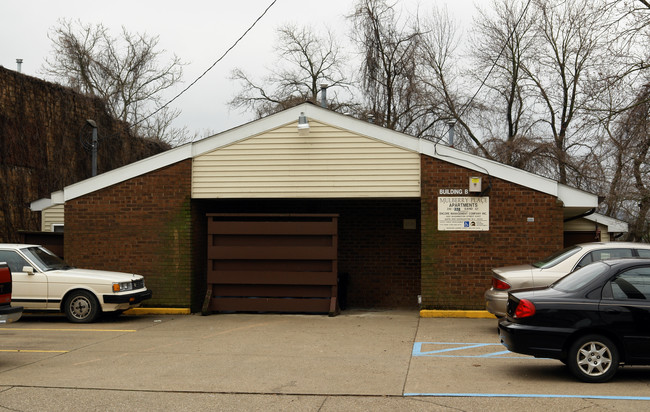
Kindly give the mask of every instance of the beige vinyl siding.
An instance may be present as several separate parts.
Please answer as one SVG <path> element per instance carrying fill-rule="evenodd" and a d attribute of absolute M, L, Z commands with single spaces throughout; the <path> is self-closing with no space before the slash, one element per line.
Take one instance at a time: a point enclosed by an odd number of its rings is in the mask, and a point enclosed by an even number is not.
<path fill-rule="evenodd" d="M 44 232 L 53 232 L 52 224 L 57 224 L 64 225 L 64 204 L 59 204 L 46 208 L 41 211 L 41 223 L 42 221 L 41 230 Z"/>
<path fill-rule="evenodd" d="M 324 124 L 310 121 L 309 135 L 299 136 L 296 122 L 196 157 L 193 161 L 192 188 L 192 198 L 246 198 L 367 197 L 420 197 L 420 159 L 419 154 Z"/>

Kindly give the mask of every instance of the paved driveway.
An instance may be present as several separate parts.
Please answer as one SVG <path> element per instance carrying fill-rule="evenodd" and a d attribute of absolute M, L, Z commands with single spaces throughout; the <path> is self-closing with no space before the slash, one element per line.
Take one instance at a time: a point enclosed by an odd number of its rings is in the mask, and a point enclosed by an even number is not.
<path fill-rule="evenodd" d="M 500 410 L 506 407 L 552 407 L 557 410 L 575 410 L 579 408 L 633 410 L 650 406 L 650 368 L 624 368 L 611 383 L 591 385 L 575 381 L 560 362 L 510 354 L 498 342 L 495 319 L 420 318 L 417 311 L 350 311 L 333 317 L 314 315 L 231 314 L 173 316 L 130 316 L 88 325 L 69 324 L 60 316 L 43 317 L 28 315 L 16 323 L 0 327 L 0 410 L 126 410 L 134 407 L 140 410 L 195 410 L 207 408 L 225 410 L 434 410 Z"/>

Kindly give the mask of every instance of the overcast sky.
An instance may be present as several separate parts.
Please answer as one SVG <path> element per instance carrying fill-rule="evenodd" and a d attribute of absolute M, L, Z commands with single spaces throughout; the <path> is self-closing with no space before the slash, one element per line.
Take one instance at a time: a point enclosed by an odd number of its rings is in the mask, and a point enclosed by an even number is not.
<path fill-rule="evenodd" d="M 198 1 L 138 0 L 113 0 L 108 2 L 60 0 L 16 1 L 1 0 L 0 5 L 0 65 L 15 71 L 17 58 L 23 58 L 22 70 L 24 74 L 42 78 L 41 68 L 51 49 L 51 42 L 46 35 L 60 18 L 79 19 L 85 23 L 101 23 L 108 27 L 112 35 L 119 36 L 122 26 L 132 33 L 146 33 L 151 36 L 159 36 L 159 47 L 175 54 L 188 64 L 184 69 L 183 84 L 168 94 L 170 99 L 188 85 L 213 64 L 244 32 L 273 0 Z M 170 106 L 183 111 L 175 126 L 187 126 L 192 133 L 197 132 L 203 136 L 206 130 L 217 133 L 254 119 L 251 115 L 234 111 L 226 105 L 238 88 L 229 78 L 230 73 L 236 66 L 257 77 L 261 77 L 274 62 L 273 45 L 276 38 L 275 29 L 280 25 L 288 23 L 309 26 L 321 31 L 326 25 L 332 28 L 342 41 L 348 38 L 350 25 L 344 18 L 351 10 L 354 0 L 329 0 L 321 1 L 278 0 L 265 16 L 228 56 Z M 465 24 L 469 24 L 474 9 L 473 0 L 399 0 L 398 4 L 414 11 L 420 4 L 420 10 L 427 10 L 432 3 L 445 4 L 453 16 Z"/>

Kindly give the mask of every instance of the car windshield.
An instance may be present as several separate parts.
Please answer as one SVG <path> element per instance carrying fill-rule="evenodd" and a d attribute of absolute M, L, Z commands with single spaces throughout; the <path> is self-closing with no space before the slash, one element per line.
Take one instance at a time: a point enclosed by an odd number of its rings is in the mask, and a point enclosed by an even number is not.
<path fill-rule="evenodd" d="M 581 288 L 603 273 L 608 270 L 609 266 L 602 262 L 596 262 L 579 269 L 563 277 L 551 285 L 552 288 L 563 292 L 571 292 Z"/>
<path fill-rule="evenodd" d="M 39 246 L 35 246 L 22 249 L 20 250 L 35 264 L 36 264 L 41 271 L 60 270 L 65 270 L 73 268 L 70 266 L 61 259 L 45 248 Z"/>
<path fill-rule="evenodd" d="M 551 267 L 565 260 L 571 256 L 579 252 L 582 248 L 578 246 L 573 246 L 555 253 L 548 257 L 544 259 L 533 264 L 534 267 L 543 269 Z"/>

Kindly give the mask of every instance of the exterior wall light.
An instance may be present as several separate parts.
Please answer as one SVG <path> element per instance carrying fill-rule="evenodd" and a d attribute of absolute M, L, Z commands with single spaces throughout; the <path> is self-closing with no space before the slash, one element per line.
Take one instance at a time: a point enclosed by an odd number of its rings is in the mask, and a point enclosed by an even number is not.
<path fill-rule="evenodd" d="M 309 129 L 310 127 L 307 118 L 304 113 L 305 112 L 301 112 L 298 121 L 298 129 L 299 135 L 304 136 L 308 134 L 309 133 Z"/>

